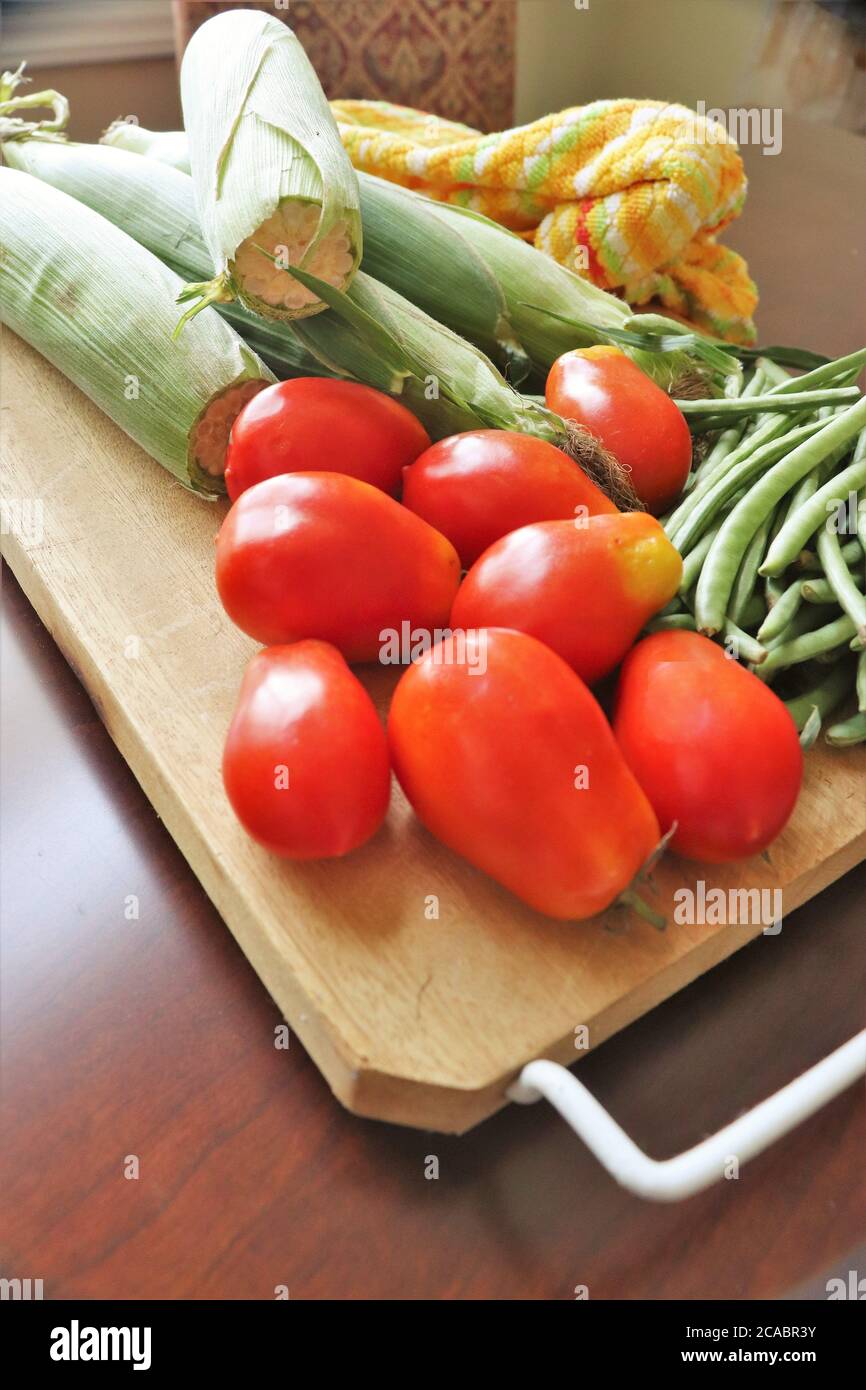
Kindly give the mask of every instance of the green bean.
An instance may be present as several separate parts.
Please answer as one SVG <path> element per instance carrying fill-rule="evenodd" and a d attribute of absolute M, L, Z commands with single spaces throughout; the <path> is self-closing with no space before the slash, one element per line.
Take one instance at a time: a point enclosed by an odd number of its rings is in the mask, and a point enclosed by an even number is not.
<path fill-rule="evenodd" d="M 767 675 L 776 671 L 817 657 L 847 642 L 855 631 L 855 624 L 846 614 L 830 623 L 769 648 L 761 673 Z"/>
<path fill-rule="evenodd" d="M 810 443 L 814 436 L 824 434 L 831 428 L 831 424 L 814 421 L 797 427 L 780 438 L 770 440 L 715 479 L 705 488 L 689 495 L 693 501 L 690 515 L 686 516 L 675 532 L 666 527 L 669 540 L 682 551 L 690 548 L 720 510 L 745 483 L 749 483 L 783 458 L 792 456 L 791 451 Z"/>
<path fill-rule="evenodd" d="M 827 624 L 839 616 L 837 607 L 833 603 L 825 605 L 806 605 L 799 608 L 779 635 L 763 643 L 770 651 L 802 634 L 809 633 Z"/>
<path fill-rule="evenodd" d="M 851 746 L 866 741 L 866 713 L 858 712 L 849 719 L 834 725 L 827 731 L 825 738 L 828 744 L 839 747 Z"/>
<path fill-rule="evenodd" d="M 798 377 L 791 377 L 785 382 L 772 388 L 768 394 L 772 395 L 783 394 L 793 391 L 820 387 L 840 376 L 850 376 L 854 381 L 866 363 L 866 347 L 853 353 L 824 364 Z"/>
<path fill-rule="evenodd" d="M 811 709 L 817 709 L 821 718 L 832 712 L 844 699 L 850 687 L 850 664 L 835 667 L 827 674 L 822 677 L 819 683 L 798 696 L 784 702 L 798 729 L 802 730 L 808 718 Z"/>
<path fill-rule="evenodd" d="M 734 586 L 728 614 L 735 623 L 742 624 L 743 613 L 754 593 L 758 569 L 766 551 L 768 538 L 773 519 L 773 514 L 769 514 L 758 528 L 748 546 L 739 569 Z"/>
<path fill-rule="evenodd" d="M 737 569 L 754 532 L 787 492 L 860 429 L 866 419 L 866 397 L 842 415 L 824 423 L 817 436 L 806 440 L 767 471 L 725 518 L 703 566 L 696 591 L 696 613 L 699 630 L 713 634 L 722 626 Z M 793 518 L 781 528 L 770 549 L 770 554 L 778 548 L 780 539 L 797 518 Z M 779 572 L 766 561 L 758 571 L 763 574 Z M 821 494 L 820 489 L 806 506 L 810 507 Z"/>
<path fill-rule="evenodd" d="M 751 422 L 736 421 L 723 432 L 705 458 L 690 476 L 689 486 L 693 487 L 716 469 L 739 442 Z M 758 394 L 762 389 L 766 379 L 764 372 L 760 367 L 756 367 L 755 371 L 749 381 L 743 386 L 738 398 L 747 399 Z"/>
<path fill-rule="evenodd" d="M 866 490 L 858 498 L 856 518 L 856 526 L 858 542 L 865 556 L 866 554 Z M 854 461 L 859 463 L 858 452 L 861 457 L 866 457 L 866 448 L 860 454 L 859 443 L 854 455 Z M 866 440 L 866 430 L 860 440 Z"/>
<path fill-rule="evenodd" d="M 677 629 L 696 630 L 696 623 L 694 617 L 691 613 L 681 613 L 656 616 L 646 626 L 645 631 L 649 633 Z"/>
<path fill-rule="evenodd" d="M 827 580 L 834 593 L 840 607 L 854 622 L 858 634 L 866 641 L 866 599 L 858 587 L 843 558 L 838 533 L 826 526 L 819 531 L 817 545 L 819 558 L 822 562 Z"/>
<path fill-rule="evenodd" d="M 836 601 L 836 594 L 830 582 L 825 577 L 815 577 L 806 580 L 793 582 L 800 585 L 801 597 L 808 602 L 814 604 L 827 604 Z M 850 575 L 850 571 L 846 571 L 854 583 L 860 582 Z"/>
<path fill-rule="evenodd" d="M 799 609 L 803 598 L 801 581 L 794 581 L 784 590 L 770 609 L 766 618 L 758 630 L 757 639 L 764 645 L 781 635 Z"/>
<path fill-rule="evenodd" d="M 791 381 L 791 376 L 785 369 L 769 359 L 760 358 L 756 364 L 756 375 L 759 369 L 762 374 L 762 379 L 764 383 L 763 390 L 770 392 L 774 386 L 779 386 Z M 747 429 L 753 429 L 774 417 L 768 413 L 759 415 L 754 421 L 747 424 Z M 755 391 L 754 395 L 760 394 L 759 390 Z"/>
<path fill-rule="evenodd" d="M 822 571 L 823 567 L 821 561 L 816 553 L 807 549 L 800 552 L 795 562 L 798 568 L 804 571 Z M 846 565 L 850 566 L 859 563 L 861 558 L 861 550 L 859 542 L 855 540 L 847 543 L 842 548 L 842 557 Z"/>
<path fill-rule="evenodd" d="M 749 398 L 711 398 L 695 400 L 676 399 L 675 403 L 685 418 L 707 416 L 722 420 L 729 416 L 738 417 L 744 415 L 770 412 L 811 410 L 819 406 L 852 403 L 860 399 L 860 392 L 856 386 L 830 387 L 812 391 L 789 391 L 784 396 L 765 394 Z"/>
<path fill-rule="evenodd" d="M 813 745 L 819 736 L 822 725 L 821 716 L 817 706 L 813 705 L 809 713 L 800 733 L 800 744 L 803 751 L 808 751 Z"/>
<path fill-rule="evenodd" d="M 766 605 L 762 594 L 754 591 L 746 603 L 740 616 L 739 625 L 746 630 L 755 629 L 762 623 L 766 615 Z"/>
<path fill-rule="evenodd" d="M 784 595 L 786 586 L 780 581 L 772 577 L 764 577 L 764 597 L 768 614 Z M 786 509 L 785 505 L 780 505 L 775 510 L 773 522 L 768 539 L 771 543 L 785 519 Z"/>
<path fill-rule="evenodd" d="M 663 521 L 664 529 L 672 540 L 678 528 L 690 513 L 697 498 L 731 469 L 753 454 L 755 450 L 788 433 L 797 422 L 780 413 L 769 418 L 763 424 L 756 427 L 753 433 L 747 433 L 736 446 L 723 456 L 713 469 L 703 471 L 707 460 L 703 466 L 699 482 Z"/>
<path fill-rule="evenodd" d="M 689 476 L 686 486 L 686 492 L 690 491 L 710 473 L 714 471 L 717 466 L 728 455 L 744 434 L 744 425 L 737 424 L 724 430 L 706 456 Z"/>
<path fill-rule="evenodd" d="M 705 534 L 693 549 L 688 552 L 683 558 L 683 569 L 679 590 L 679 594 L 685 594 L 693 587 L 697 580 L 702 565 L 718 529 L 718 526 Z"/>
<path fill-rule="evenodd" d="M 826 460 L 805 477 L 801 481 L 789 496 L 784 514 L 774 534 L 773 540 L 781 527 L 804 503 L 810 499 L 829 475 L 833 463 L 832 454 L 829 461 Z M 779 513 L 781 518 L 782 508 Z"/>
<path fill-rule="evenodd" d="M 760 573 L 779 575 L 794 561 L 806 542 L 828 516 L 829 508 L 844 501 L 847 494 L 866 484 L 866 459 L 850 465 L 827 482 L 792 516 L 786 521 L 773 542 L 761 568 Z M 835 429 L 846 427 L 846 416 L 841 416 L 825 425 L 820 436 L 822 443 Z M 863 407 L 866 415 L 866 397 L 846 415 L 852 415 Z M 790 463 L 795 456 L 791 454 L 785 462 Z M 794 454 L 810 447 L 808 443 Z"/>
<path fill-rule="evenodd" d="M 859 712 L 866 712 L 866 650 L 859 655 L 856 672 L 856 689 Z"/>
<path fill-rule="evenodd" d="M 783 367 L 770 358 L 760 357 L 755 362 L 755 374 L 762 373 L 769 386 L 778 386 L 796 379 Z"/>
<path fill-rule="evenodd" d="M 766 661 L 768 653 L 766 649 L 753 637 L 742 629 L 730 619 L 726 617 L 723 628 L 726 647 L 733 656 L 755 666 L 759 666 Z"/>

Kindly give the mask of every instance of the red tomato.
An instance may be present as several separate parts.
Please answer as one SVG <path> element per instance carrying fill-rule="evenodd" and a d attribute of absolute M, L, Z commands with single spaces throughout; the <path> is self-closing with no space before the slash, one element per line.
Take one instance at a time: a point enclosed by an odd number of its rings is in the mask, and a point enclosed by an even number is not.
<path fill-rule="evenodd" d="M 447 536 L 455 546 L 466 568 L 492 543 L 513 530 L 535 521 L 617 512 L 614 504 L 567 455 L 550 443 L 528 435 L 502 430 L 478 430 L 452 436 L 435 443 L 403 471 L 403 503 Z"/>
<path fill-rule="evenodd" d="M 665 511 L 681 493 L 691 468 L 692 442 L 686 419 L 671 398 L 617 347 L 597 346 L 565 353 L 553 364 L 546 382 L 546 405 L 565 418 L 576 420 L 601 442 L 630 473 L 632 486 L 648 510 L 657 515 Z"/>
<path fill-rule="evenodd" d="M 492 628 L 475 634 L 452 634 L 406 670 L 395 692 L 387 725 L 393 767 L 407 796 L 424 825 L 439 839 L 539 911 L 560 919 L 581 919 L 605 910 L 625 890 L 659 841 L 659 828 L 652 808 L 623 760 L 604 714 L 587 687 L 559 657 L 531 636 Z"/>
<path fill-rule="evenodd" d="M 795 725 L 785 706 L 765 684 L 709 639 L 686 630 L 653 634 L 639 643 L 626 658 L 619 681 L 613 727 L 625 758 L 649 798 L 665 831 L 678 822 L 671 846 L 685 856 L 716 864 L 759 854 L 778 836 L 794 809 L 802 779 L 803 757 Z"/>
<path fill-rule="evenodd" d="M 228 798 L 239 820 L 251 836 L 274 853 L 293 859 L 340 856 L 364 843 L 380 827 L 387 810 L 390 792 L 390 767 L 384 731 L 369 697 L 336 648 L 320 641 L 304 641 L 291 646 L 275 646 L 259 652 L 247 666 L 223 754 L 223 779 Z"/>
<path fill-rule="evenodd" d="M 682 574 L 682 560 L 657 521 L 644 512 L 588 517 L 582 522 L 548 521 L 521 528 L 493 544 L 472 567 L 457 593 L 450 618 L 454 628 L 507 627 L 530 633 L 557 652 L 589 684 L 617 666 L 649 618 L 676 594 Z"/>
<path fill-rule="evenodd" d="M 229 496 L 233 501 L 251 486 L 276 474 L 301 471 L 323 471 L 345 473 L 394 494 L 399 487 L 402 469 L 431 445 L 428 433 L 412 413 L 396 400 L 366 385 L 328 378 L 298 378 L 279 382 L 258 393 L 239 414 L 232 427 L 226 459 L 225 480 Z"/>
<path fill-rule="evenodd" d="M 216 538 L 216 582 L 226 612 L 238 626 L 265 646 L 314 636 L 333 643 L 350 662 L 376 659 L 386 630 L 399 632 L 403 623 L 425 632 L 446 626 L 460 575 L 460 560 L 450 543 L 433 528 L 377 488 L 339 473 L 293 473 L 273 477 L 246 491 L 231 508 Z"/>

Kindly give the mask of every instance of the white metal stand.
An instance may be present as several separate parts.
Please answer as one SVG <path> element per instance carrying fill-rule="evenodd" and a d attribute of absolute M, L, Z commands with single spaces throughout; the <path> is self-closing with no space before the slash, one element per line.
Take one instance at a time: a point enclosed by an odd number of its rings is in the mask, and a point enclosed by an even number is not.
<path fill-rule="evenodd" d="M 527 1105 L 545 1096 L 621 1186 L 649 1200 L 672 1202 L 688 1197 L 723 1178 L 732 1158 L 742 1165 L 837 1096 L 866 1071 L 866 1029 L 796 1079 L 709 1138 L 677 1156 L 658 1162 L 641 1150 L 569 1069 L 547 1059 L 529 1062 L 507 1093 L 510 1099 Z"/>

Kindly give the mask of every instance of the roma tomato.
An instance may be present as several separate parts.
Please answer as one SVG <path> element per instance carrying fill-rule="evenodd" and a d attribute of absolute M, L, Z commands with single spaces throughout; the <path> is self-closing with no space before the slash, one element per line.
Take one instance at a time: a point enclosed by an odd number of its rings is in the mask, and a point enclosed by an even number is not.
<path fill-rule="evenodd" d="M 403 503 L 451 539 L 465 568 L 471 565 L 486 548 L 509 532 L 534 521 L 618 512 L 614 504 L 567 455 L 548 442 L 521 433 L 499 430 L 478 430 L 455 435 L 435 443 L 403 471 Z"/>
<path fill-rule="evenodd" d="M 547 407 L 585 426 L 629 470 L 633 488 L 648 510 L 657 515 L 665 511 L 682 491 L 690 470 L 692 454 L 691 436 L 685 418 L 672 399 L 617 347 L 597 346 L 565 353 L 552 366 L 546 384 Z"/>
<path fill-rule="evenodd" d="M 652 803 L 664 831 L 677 824 L 671 847 L 688 857 L 717 864 L 759 854 L 779 835 L 795 806 L 802 779 L 803 757 L 795 725 L 785 706 L 765 684 L 709 639 L 686 630 L 653 634 L 639 643 L 625 660 L 618 687 L 613 728 L 625 758 Z"/>
<path fill-rule="evenodd" d="M 258 393 L 255 410 L 243 409 L 233 424 L 226 459 L 225 481 L 229 496 L 233 501 L 252 485 L 277 474 L 316 470 L 344 473 L 394 494 L 399 487 L 402 469 L 430 445 L 429 435 L 409 409 L 385 394 L 363 384 L 324 378 L 298 378 L 279 382 Z"/>
<path fill-rule="evenodd" d="M 341 856 L 362 844 L 374 834 L 386 815 L 390 792 L 390 767 L 385 734 L 370 698 L 335 647 L 319 641 L 304 641 L 291 646 L 275 646 L 257 653 L 247 666 L 224 749 L 223 776 L 227 796 L 240 822 L 252 837 L 274 853 L 293 859 Z"/>
<path fill-rule="evenodd" d="M 446 625 L 460 575 L 460 562 L 452 545 L 432 527 L 375 487 L 341 474 L 296 472 L 271 478 L 246 491 L 231 508 L 216 538 L 216 581 L 221 600 L 232 621 L 265 646 L 313 637 L 332 642 L 350 662 L 376 659 L 386 630 L 400 632 L 404 622 L 426 633 Z"/>
<path fill-rule="evenodd" d="M 513 631 L 493 629 L 471 634 L 452 634 L 406 670 L 395 691 L 387 726 L 393 766 L 405 793 L 423 823 L 440 840 L 541 912 L 558 919 L 582 919 L 605 910 L 624 892 L 659 840 L 659 827 L 652 808 L 623 760 L 604 714 L 587 687 L 558 656 L 532 637 Z"/>
<path fill-rule="evenodd" d="M 619 663 L 649 618 L 667 603 L 677 591 L 682 573 L 682 560 L 657 521 L 644 512 L 589 517 L 579 525 L 569 521 L 549 521 L 523 527 L 493 544 L 474 565 L 459 589 L 452 609 L 451 626 L 462 628 L 509 627 L 533 635 L 557 652 L 588 684 L 600 679 Z"/>

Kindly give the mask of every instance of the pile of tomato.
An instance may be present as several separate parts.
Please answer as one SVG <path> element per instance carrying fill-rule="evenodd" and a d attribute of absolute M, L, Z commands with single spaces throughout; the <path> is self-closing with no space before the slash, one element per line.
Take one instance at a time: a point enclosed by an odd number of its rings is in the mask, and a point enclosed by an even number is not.
<path fill-rule="evenodd" d="M 361 384 L 305 377 L 273 385 L 252 398 L 233 426 L 225 478 L 232 505 L 216 539 L 216 581 L 231 620 L 263 646 L 246 670 L 224 751 L 223 776 L 229 800 L 247 832 L 276 854 L 296 859 L 345 855 L 375 835 L 388 810 L 392 771 L 427 830 L 536 909 L 558 919 L 583 919 L 629 897 L 630 886 L 666 837 L 680 854 L 716 863 L 760 853 L 782 829 L 794 806 L 802 777 L 802 753 L 793 720 L 773 692 L 720 646 L 689 630 L 639 634 L 678 591 L 683 563 L 655 517 L 681 492 L 690 468 L 691 442 L 685 420 L 671 399 L 617 349 L 597 348 L 567 354 L 552 368 L 546 393 L 551 409 L 586 426 L 626 467 L 647 511 L 620 512 L 568 456 L 539 437 L 480 429 L 432 443 L 418 420 L 398 402 Z M 395 658 L 409 659 L 394 690 L 386 729 L 351 665 Z"/>

